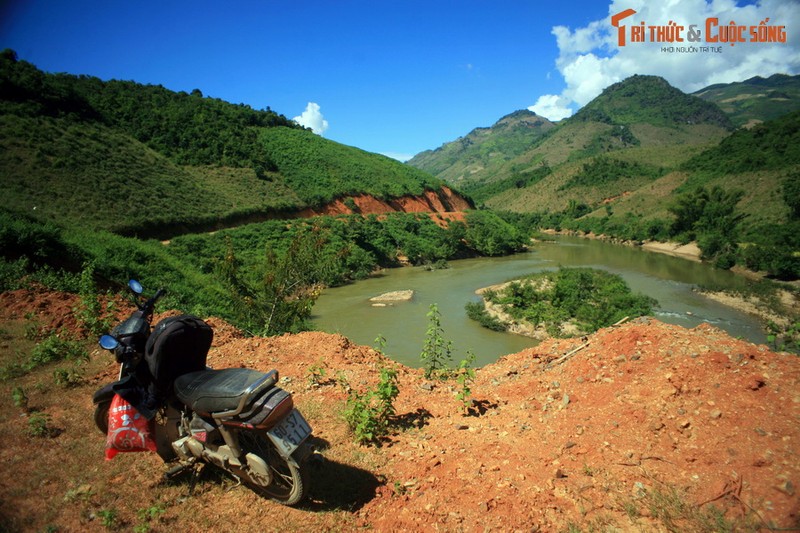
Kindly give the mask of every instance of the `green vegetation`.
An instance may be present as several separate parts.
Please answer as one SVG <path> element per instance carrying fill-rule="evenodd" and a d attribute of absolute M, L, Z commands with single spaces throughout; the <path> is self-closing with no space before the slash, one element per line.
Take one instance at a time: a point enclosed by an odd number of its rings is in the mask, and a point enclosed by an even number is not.
<path fill-rule="evenodd" d="M 556 271 L 542 272 L 511 283 L 499 292 L 487 292 L 484 296 L 492 303 L 499 306 L 516 320 L 543 327 L 553 336 L 571 336 L 593 332 L 600 328 L 608 326 L 626 317 L 634 317 L 650 314 L 657 303 L 654 299 L 640 294 L 634 294 L 621 277 L 604 271 L 586 268 L 562 268 Z"/>
<path fill-rule="evenodd" d="M 467 357 L 460 362 L 456 374 L 456 380 L 458 384 L 458 389 L 456 397 L 462 405 L 466 413 L 473 404 L 471 397 L 472 393 L 471 386 L 475 379 L 476 375 L 474 368 L 471 368 L 476 356 L 471 352 L 467 352 Z"/>
<path fill-rule="evenodd" d="M 540 167 L 527 171 L 514 173 L 507 177 L 500 180 L 486 183 L 482 182 L 478 183 L 469 183 L 463 186 L 463 191 L 468 194 L 479 204 L 490 198 L 508 190 L 517 189 L 521 189 L 532 186 L 551 174 L 552 170 L 549 166 L 543 163 Z"/>
<path fill-rule="evenodd" d="M 432 176 L 386 157 L 368 153 L 321 138 L 271 110 L 257 110 L 202 96 L 200 91 L 174 93 L 162 87 L 115 80 L 105 82 L 93 77 L 44 73 L 7 50 L 0 55 L 0 162 L 6 189 L 0 207 L 15 214 L 58 223 L 112 231 L 120 234 L 165 238 L 192 231 L 202 231 L 283 214 L 349 195 L 370 194 L 386 199 L 441 188 L 442 182 Z"/>
<path fill-rule="evenodd" d="M 696 183 L 697 179 L 708 179 L 716 176 L 785 168 L 797 165 L 800 160 L 800 111 L 795 111 L 765 124 L 761 124 L 749 129 L 739 129 L 721 142 L 718 146 L 709 149 L 694 157 L 684 164 L 684 169 L 696 173 L 696 179 L 687 181 L 687 186 Z"/>
<path fill-rule="evenodd" d="M 429 322 L 426 333 L 424 345 L 420 355 L 420 359 L 423 365 L 425 378 L 429 379 L 433 378 L 442 379 L 448 377 L 452 360 L 452 342 L 444 338 L 441 323 L 441 317 L 437 304 L 431 304 L 427 315 Z"/>
<path fill-rule="evenodd" d="M 581 121 L 592 121 L 618 125 L 627 125 L 645 123 L 662 126 L 670 126 L 688 124 L 711 124 L 732 130 L 732 123 L 717 105 L 684 93 L 670 85 L 661 77 L 635 75 L 625 80 L 609 86 L 597 97 L 575 114 L 572 120 Z"/>
<path fill-rule="evenodd" d="M 469 246 L 481 255 L 492 256 L 507 255 L 521 250 L 527 242 L 528 238 L 525 234 L 506 222 L 492 211 L 472 211 L 467 213 L 466 218 L 467 225 L 464 237 Z"/>
<path fill-rule="evenodd" d="M 386 157 L 328 141 L 306 130 L 280 127 L 261 130 L 259 139 L 263 149 L 276 164 L 287 185 L 308 205 L 320 205 L 340 197 L 367 193 L 383 199 L 395 198 L 406 195 L 420 195 L 427 189 L 438 189 L 444 183 L 429 174 Z"/>
<path fill-rule="evenodd" d="M 98 292 L 94 278 L 95 273 L 93 264 L 85 264 L 80 274 L 78 295 L 79 293 L 80 303 L 73 310 L 78 322 L 91 333 L 95 335 L 100 335 L 110 330 L 113 322 L 113 301 L 108 299 L 104 309 L 99 297 Z"/>
<path fill-rule="evenodd" d="M 303 329 L 319 292 L 325 268 L 330 265 L 321 259 L 324 242 L 308 230 L 291 242 L 286 253 L 279 256 L 272 249 L 267 250 L 263 261 L 248 278 L 242 275 L 239 264 L 231 246 L 217 269 L 218 275 L 228 289 L 237 323 L 251 334 L 265 336 Z"/>
<path fill-rule="evenodd" d="M 391 421 L 395 414 L 395 409 L 393 403 L 399 392 L 397 381 L 397 370 L 382 366 L 379 371 L 379 380 L 375 388 L 362 391 L 349 389 L 344 414 L 345 419 L 354 434 L 356 441 L 362 444 L 371 443 L 376 444 L 388 434 Z"/>
<path fill-rule="evenodd" d="M 72 361 L 85 361 L 89 356 L 82 344 L 78 341 L 68 338 L 62 333 L 53 333 L 35 346 L 31 354 L 27 367 L 30 370 L 49 363 L 63 360 Z"/>
<path fill-rule="evenodd" d="M 718 186 L 709 190 L 699 188 L 690 193 L 680 196 L 670 210 L 676 217 L 670 231 L 671 235 L 685 242 L 696 240 L 703 253 L 703 258 L 715 260 L 717 265 L 723 268 L 730 268 L 735 262 L 735 257 L 738 240 L 738 224 L 743 218 L 743 214 L 735 214 L 735 208 L 743 196 L 743 191 L 726 192 Z"/>
<path fill-rule="evenodd" d="M 650 180 L 654 180 L 662 176 L 664 172 L 661 168 L 652 167 L 636 162 L 629 162 L 605 156 L 599 156 L 584 164 L 581 171 L 575 175 L 562 185 L 559 190 L 566 190 L 576 187 L 603 187 L 624 178 L 644 177 Z"/>
<path fill-rule="evenodd" d="M 748 124 L 776 119 L 786 113 L 800 108 L 800 76 L 790 76 L 783 74 L 775 74 L 767 78 L 757 76 L 741 82 L 712 85 L 693 94 L 703 99 L 717 104 L 729 117 L 737 128 Z"/>
<path fill-rule="evenodd" d="M 527 110 L 520 110 L 501 118 L 491 128 L 477 128 L 462 138 L 443 145 L 435 150 L 422 152 L 410 160 L 407 164 L 456 183 L 460 175 L 467 173 L 474 167 L 487 167 L 510 160 L 523 153 L 544 136 L 555 126 L 552 122 Z"/>
<path fill-rule="evenodd" d="M 39 411 L 31 411 L 28 415 L 28 426 L 27 430 L 28 436 L 36 438 L 49 438 L 54 436 L 57 434 L 57 430 L 51 426 L 51 417 L 49 414 Z"/>
<path fill-rule="evenodd" d="M 17 386 L 12 389 L 12 400 L 15 406 L 24 412 L 28 411 L 29 404 L 29 400 L 23 388 L 19 386 Z"/>
<path fill-rule="evenodd" d="M 102 329 L 108 310 L 100 307 L 92 286 L 119 287 L 130 278 L 138 279 L 147 287 L 169 289 L 162 305 L 202 316 L 217 315 L 253 333 L 272 334 L 302 329 L 321 286 L 337 286 L 369 275 L 378 268 L 397 266 L 407 261 L 415 265 L 436 264 L 457 257 L 510 253 L 522 248 L 525 239 L 522 233 L 493 213 L 484 211 L 468 214 L 467 225 L 455 222 L 443 229 L 428 214 L 394 214 L 381 217 L 358 215 L 264 222 L 212 233 L 176 237 L 168 244 L 76 228 L 64 228 L 0 212 L 0 287 L 7 290 L 39 283 L 49 287 L 83 294 L 78 316 L 93 328 Z"/>
<path fill-rule="evenodd" d="M 465 306 L 465 308 L 468 318 L 479 322 L 481 326 L 494 331 L 507 331 L 507 326 L 502 321 L 492 316 L 487 312 L 482 302 L 468 302 Z"/>

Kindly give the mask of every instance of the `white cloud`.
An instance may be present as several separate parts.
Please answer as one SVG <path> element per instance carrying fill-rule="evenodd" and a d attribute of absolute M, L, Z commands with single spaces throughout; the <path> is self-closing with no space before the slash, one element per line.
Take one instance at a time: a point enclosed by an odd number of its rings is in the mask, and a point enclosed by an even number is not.
<path fill-rule="evenodd" d="M 311 128 L 314 133 L 322 136 L 329 126 L 328 121 L 324 119 L 323 115 L 320 111 L 320 107 L 317 103 L 309 102 L 301 115 L 293 118 L 293 120 L 302 126 Z"/>
<path fill-rule="evenodd" d="M 531 111 L 552 121 L 557 121 L 570 116 L 573 111 L 568 107 L 569 101 L 566 97 L 556 95 L 544 95 L 539 97 L 536 103 L 528 108 Z"/>
<path fill-rule="evenodd" d="M 607 18 L 573 29 L 561 25 L 551 29 L 560 51 L 555 65 L 567 84 L 561 95 L 543 95 L 529 109 L 552 120 L 566 116 L 598 95 L 605 87 L 635 74 L 658 75 L 685 92 L 692 92 L 712 84 L 739 81 L 758 75 L 766 77 L 775 73 L 795 74 L 800 72 L 800 3 L 795 0 L 763 0 L 757 4 L 738 7 L 736 0 L 673 0 L 662 2 L 647 0 L 612 0 Z M 787 36 L 787 43 L 737 43 L 734 47 L 724 43 L 720 53 L 698 51 L 694 53 L 663 52 L 663 46 L 714 46 L 706 42 L 662 43 L 628 43 L 623 47 L 619 47 L 617 29 L 610 24 L 611 16 L 630 8 L 637 12 L 619 23 L 629 27 L 643 22 L 647 25 L 667 25 L 671 21 L 683 26 L 698 25 L 705 41 L 705 20 L 710 17 L 717 17 L 721 26 L 733 21 L 738 25 L 754 26 L 769 17 L 769 25 L 784 25 Z"/>

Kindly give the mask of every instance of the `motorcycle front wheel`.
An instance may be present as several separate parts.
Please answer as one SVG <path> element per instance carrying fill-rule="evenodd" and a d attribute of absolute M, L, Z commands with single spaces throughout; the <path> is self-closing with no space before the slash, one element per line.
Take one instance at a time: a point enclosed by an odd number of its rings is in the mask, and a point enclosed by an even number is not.
<path fill-rule="evenodd" d="M 267 464 L 272 478 L 270 484 L 265 486 L 246 479 L 242 480 L 245 484 L 257 493 L 287 506 L 294 506 L 307 497 L 309 486 L 308 469 L 302 460 L 298 462 L 299 466 L 295 466 L 292 462 L 287 462 L 278 452 L 265 434 L 251 431 L 240 432 L 239 439 L 240 445 L 244 451 L 257 455 Z M 304 449 L 300 447 L 299 452 Z"/>
<path fill-rule="evenodd" d="M 106 434 L 108 433 L 108 419 L 111 400 L 102 401 L 95 405 L 94 420 L 95 424 L 101 433 Z"/>

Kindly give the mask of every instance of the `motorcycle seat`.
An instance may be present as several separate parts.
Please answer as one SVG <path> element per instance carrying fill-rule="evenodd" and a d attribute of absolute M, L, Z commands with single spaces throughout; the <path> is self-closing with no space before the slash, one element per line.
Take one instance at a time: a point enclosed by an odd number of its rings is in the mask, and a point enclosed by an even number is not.
<path fill-rule="evenodd" d="M 174 381 L 174 390 L 178 399 L 194 411 L 203 414 L 209 414 L 227 412 L 243 408 L 245 400 L 249 402 L 256 398 L 246 398 L 253 393 L 252 386 L 265 378 L 266 374 L 258 371 L 245 368 L 230 368 L 215 370 L 205 370 L 187 373 L 180 376 Z M 275 374 L 275 381 L 278 375 L 274 371 L 269 374 Z M 270 389 L 273 382 L 267 384 Z M 263 391 L 259 390 L 255 397 Z"/>

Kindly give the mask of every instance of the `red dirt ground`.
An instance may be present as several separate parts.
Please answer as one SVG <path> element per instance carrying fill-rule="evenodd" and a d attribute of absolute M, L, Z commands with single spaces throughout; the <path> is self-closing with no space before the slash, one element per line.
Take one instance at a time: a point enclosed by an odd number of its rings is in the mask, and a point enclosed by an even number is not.
<path fill-rule="evenodd" d="M 60 503 L 69 491 L 117 482 L 112 491 L 135 501 L 117 504 L 125 530 L 137 524 L 136 511 L 153 503 L 139 488 L 145 486 L 167 509 L 151 530 L 332 530 L 372 529 L 379 531 L 714 531 L 721 527 L 705 520 L 717 508 L 736 529 L 800 528 L 800 358 L 735 339 L 707 324 L 690 330 L 645 318 L 602 330 L 585 339 L 551 340 L 479 369 L 473 386 L 473 413 L 465 414 L 455 396 L 456 382 L 425 381 L 421 370 L 398 366 L 371 348 L 356 345 L 340 335 L 313 332 L 269 338 L 246 338 L 222 320 L 209 318 L 216 335 L 208 363 L 213 367 L 244 366 L 265 370 L 276 368 L 311 425 L 325 461 L 315 467 L 310 504 L 291 510 L 258 498 L 245 488 L 223 489 L 216 480 L 201 479 L 199 493 L 187 497 L 185 487 L 164 487 L 157 482 L 163 468 L 153 456 L 133 453 L 107 464 L 102 461 L 102 437 L 91 429 L 91 392 L 117 371 L 105 352 L 93 356 L 94 370 L 85 387 L 64 390 L 58 405 L 47 408 L 62 431 L 51 446 L 37 446 L 41 463 L 62 461 L 62 470 L 70 471 L 70 461 L 95 461 L 78 480 L 54 473 L 34 491 L 20 489 L 16 480 L 33 475 L 37 461 L 26 461 L 31 438 L 11 437 L 0 457 L 14 474 L 0 481 L 0 518 L 22 530 L 40 530 L 52 523 L 69 532 L 101 528 L 92 512 L 108 504 L 97 495 L 80 505 L 66 505 L 44 518 L 37 515 L 43 504 Z M 335 381 L 343 376 L 356 389 L 376 383 L 380 364 L 398 368 L 400 393 L 395 405 L 402 425 L 378 448 L 355 445 L 340 415 L 346 393 Z M 18 291 L 0 295 L 0 325 L 10 325 L 34 314 L 43 327 L 76 327 L 71 315 L 74 297 L 56 293 Z M 25 426 L 16 415 L 0 419 L 5 435 L 19 435 Z M 309 380 L 311 367 L 324 368 L 324 377 L 315 384 Z M 82 457 L 56 451 L 79 447 L 88 449 Z M 1 384 L 7 398 L 14 381 Z M 573 356 L 559 359 L 585 343 Z"/>

